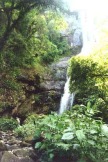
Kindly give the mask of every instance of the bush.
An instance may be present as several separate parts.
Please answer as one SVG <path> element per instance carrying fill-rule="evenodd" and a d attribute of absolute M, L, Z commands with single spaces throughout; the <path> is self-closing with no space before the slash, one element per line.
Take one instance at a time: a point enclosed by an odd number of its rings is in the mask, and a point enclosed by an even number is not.
<path fill-rule="evenodd" d="M 0 130 L 5 131 L 10 130 L 14 130 L 18 125 L 18 123 L 15 119 L 11 118 L 0 118 Z"/>
<path fill-rule="evenodd" d="M 72 112 L 67 112 L 61 115 L 53 114 L 45 116 L 36 117 L 35 123 L 31 119 L 31 126 L 25 131 L 27 135 L 27 132 L 31 133 L 31 131 L 35 132 L 34 141 L 35 139 L 35 148 L 37 152 L 38 154 L 39 152 L 40 161 L 48 162 L 52 161 L 56 161 L 59 160 L 59 161 L 65 157 L 66 160 L 70 162 L 72 161 L 77 162 L 103 162 L 107 161 L 108 157 L 108 126 L 98 119 L 98 120 L 93 119 L 93 115 L 94 113 L 95 112 L 91 111 L 90 104 L 86 106 L 83 105 L 85 108 L 85 111 L 83 108 L 83 113 L 78 111 L 79 109 L 74 108 Z M 24 128 L 24 126 L 22 126 L 22 131 L 23 133 L 25 126 L 27 129 L 27 124 L 26 123 Z M 82 105 L 79 107 L 82 109 Z"/>
<path fill-rule="evenodd" d="M 40 116 L 36 114 L 31 114 L 33 115 L 28 116 L 26 120 L 25 119 L 25 124 L 16 128 L 15 131 L 16 135 L 25 139 L 29 138 L 33 138 L 34 134 L 35 134 L 35 130 L 37 127 L 38 123 L 43 116 Z"/>
<path fill-rule="evenodd" d="M 70 77 L 70 91 L 72 92 L 76 92 L 75 102 L 73 103 L 80 104 L 87 104 L 88 101 L 90 101 L 92 105 L 92 107 L 96 106 L 97 110 L 101 111 L 102 112 L 98 115 L 103 118 L 103 120 L 107 122 L 108 120 L 107 121 L 108 115 L 107 117 L 108 107 L 108 97 L 107 99 L 108 93 L 108 58 L 107 53 L 102 53 L 104 54 L 98 53 L 94 54 L 92 54 L 88 56 L 80 55 L 76 56 L 71 58 L 70 62 L 70 66 L 68 70 L 68 73 Z"/>
<path fill-rule="evenodd" d="M 30 138 L 32 138 L 34 136 L 35 126 L 34 124 L 28 123 L 30 124 L 26 124 L 22 126 L 19 126 L 19 127 L 15 129 L 15 134 L 19 137 L 26 139 L 29 137 Z"/>
<path fill-rule="evenodd" d="M 42 153 L 42 157 L 41 158 L 47 161 L 51 161 L 55 158 L 57 157 L 59 158 L 63 158 L 64 154 L 70 161 L 77 159 L 75 160 L 83 160 L 84 162 L 88 162 L 89 160 L 92 162 L 98 162 L 105 161 L 108 157 L 107 151 L 108 149 L 108 139 L 107 141 L 108 133 L 108 129 L 107 125 L 103 124 L 101 120 L 94 120 L 92 117 L 92 112 L 89 110 L 85 110 L 86 115 L 79 113 L 78 115 L 78 111 L 70 112 L 62 114 L 64 115 L 59 116 L 56 114 L 47 116 L 40 121 L 35 131 L 35 140 L 38 141 L 35 145 L 35 149 Z M 38 140 L 41 139 L 40 141 Z"/>

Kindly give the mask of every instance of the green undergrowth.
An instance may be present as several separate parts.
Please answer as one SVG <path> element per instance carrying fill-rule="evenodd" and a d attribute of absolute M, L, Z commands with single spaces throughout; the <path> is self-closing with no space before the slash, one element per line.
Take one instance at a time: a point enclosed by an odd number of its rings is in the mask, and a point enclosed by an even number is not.
<path fill-rule="evenodd" d="M 90 109 L 88 105 L 87 105 L 85 109 L 83 109 L 83 114 L 80 108 L 82 108 L 82 104 L 79 108 L 79 110 L 73 107 L 73 111 L 68 111 L 60 115 L 53 113 L 49 115 L 40 115 L 42 116 L 34 115 L 30 116 L 26 121 L 24 125 L 19 127 L 15 130 L 16 134 L 25 138 L 28 136 L 32 135 L 34 139 L 35 144 L 34 147 L 36 151 L 39 156 L 41 162 L 51 162 L 59 160 L 59 161 L 64 158 L 68 160 L 66 161 L 73 162 L 71 161 L 78 162 L 107 162 L 108 160 L 108 128 L 107 124 L 103 123 L 101 119 L 94 119 L 93 116 L 94 112 Z"/>
<path fill-rule="evenodd" d="M 13 130 L 17 127 L 18 127 L 18 123 L 15 119 L 11 118 L 2 117 L 1 119 L 0 117 L 0 130 L 4 131 Z"/>

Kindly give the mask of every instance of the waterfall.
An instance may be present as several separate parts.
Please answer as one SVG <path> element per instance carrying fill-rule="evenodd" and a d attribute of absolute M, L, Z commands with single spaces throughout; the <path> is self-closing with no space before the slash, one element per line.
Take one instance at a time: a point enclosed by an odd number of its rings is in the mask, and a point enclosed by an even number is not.
<path fill-rule="evenodd" d="M 83 46 L 80 54 L 85 54 L 83 55 L 89 54 L 92 48 L 96 41 L 95 30 L 94 20 L 92 16 L 94 16 L 91 13 L 86 10 L 78 12 L 80 16 L 81 25 L 82 31 L 83 42 Z M 64 94 L 63 95 L 61 98 L 60 106 L 59 110 L 59 114 L 61 114 L 65 111 L 70 109 L 70 107 L 72 107 L 74 101 L 75 95 L 75 93 L 70 94 L 69 89 L 69 81 L 70 79 L 68 78 L 65 84 L 64 90 Z"/>
<path fill-rule="evenodd" d="M 83 53 L 85 55 L 90 53 L 93 47 L 96 43 L 96 31 L 94 19 L 94 15 L 89 11 L 85 10 L 83 10 L 79 11 L 79 12 L 81 23 L 82 32 L 83 42 L 83 46 L 81 51 L 81 55 Z"/>
<path fill-rule="evenodd" d="M 64 93 L 61 99 L 60 105 L 59 114 L 62 114 L 65 110 L 69 110 L 70 108 L 73 104 L 75 94 L 74 93 L 70 94 L 69 89 L 69 84 L 70 78 L 67 78 L 67 80 L 64 87 Z"/>

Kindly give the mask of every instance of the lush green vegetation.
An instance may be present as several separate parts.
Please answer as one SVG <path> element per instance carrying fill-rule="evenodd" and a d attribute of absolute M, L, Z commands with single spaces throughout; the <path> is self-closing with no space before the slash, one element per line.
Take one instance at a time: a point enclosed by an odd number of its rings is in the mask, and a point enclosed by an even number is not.
<path fill-rule="evenodd" d="M 69 49 L 66 40 L 61 36 L 60 31 L 66 28 L 66 23 L 59 11 L 58 15 L 56 12 L 49 9 L 46 10 L 45 7 L 54 5 L 58 5 L 51 2 L 47 2 L 43 5 L 43 1 L 38 2 L 34 0 L 25 2 L 23 1 L 8 1 L 10 0 L 3 1 L 1 0 L 0 5 L 0 18 L 1 22 L 0 39 L 0 52 L 1 70 L 6 73 L 8 74 L 10 70 L 11 76 L 13 70 L 14 72 L 13 76 L 16 77 L 17 73 L 18 73 L 16 69 L 17 68 L 31 67 L 31 65 L 34 65 L 39 61 L 46 64 L 52 62 L 58 56 L 56 55 L 62 54 Z M 61 42 L 59 41 L 61 38 Z"/>
<path fill-rule="evenodd" d="M 108 115 L 107 117 L 108 111 L 108 55 L 106 51 L 108 49 L 103 47 L 102 49 L 99 49 L 94 52 L 88 56 L 80 55 L 77 56 L 72 58 L 70 61 L 69 76 L 70 74 L 70 91 L 72 92 L 76 92 L 76 104 L 81 104 L 86 105 L 88 101 L 89 102 L 91 103 L 91 108 L 96 110 L 99 111 L 99 112 L 94 115 L 99 116 L 103 118 L 103 120 L 107 122 L 108 120 Z"/>
<path fill-rule="evenodd" d="M 9 131 L 16 129 L 14 128 L 18 127 L 18 123 L 15 119 L 11 118 L 2 117 L 1 119 L 0 117 L 0 130 L 4 131 L 11 130 Z"/>
<path fill-rule="evenodd" d="M 59 162 L 64 160 L 64 162 L 108 162 L 108 82 L 108 43 L 99 45 L 100 49 L 95 49 L 92 54 L 85 56 L 81 54 L 71 58 L 68 73 L 70 77 L 70 91 L 76 93 L 74 105 L 71 110 L 66 112 L 61 115 L 54 113 L 47 115 L 42 114 L 40 115 L 35 114 L 28 116 L 30 108 L 30 113 L 32 113 L 34 103 L 43 102 L 43 99 L 41 95 L 40 82 L 42 82 L 42 78 L 47 68 L 47 66 L 59 58 L 68 55 L 70 48 L 66 37 L 62 33 L 68 26 L 60 10 L 65 10 L 64 6 L 61 7 L 61 1 L 27 0 L 0 0 L 0 73 L 0 114 L 10 116 L 11 113 L 15 118 L 19 112 L 20 117 L 28 117 L 24 122 L 22 126 L 18 124 L 16 120 L 12 118 L 0 118 L 0 130 L 6 131 L 7 130 L 15 130 L 16 135 L 27 140 L 33 140 L 33 146 L 41 162 Z M 73 49 L 72 53 L 76 53 L 77 49 Z M 42 113 L 40 109 L 39 113 Z"/>
<path fill-rule="evenodd" d="M 30 86 L 29 82 L 36 82 L 35 89 L 36 92 L 39 91 L 40 78 L 47 70 L 47 66 L 51 63 L 59 58 L 69 52 L 69 47 L 68 43 L 67 38 L 62 36 L 62 31 L 67 28 L 67 24 L 65 20 L 61 11 L 66 9 L 64 5 L 61 6 L 61 1 L 48 1 L 40 0 L 42 1 L 32 0 L 27 0 L 25 3 L 25 0 L 0 0 L 0 63 L 0 94 L 0 112 L 5 112 L 4 108 L 5 109 L 11 109 L 25 102 L 26 98 L 27 100 L 30 93 L 29 98 L 32 98 L 31 93 L 28 92 L 28 87 Z"/>
<path fill-rule="evenodd" d="M 107 126 L 108 118 L 108 62 L 107 45 L 103 46 L 102 45 L 102 49 L 95 49 L 95 52 L 87 56 L 85 56 L 82 54 L 71 58 L 68 73 L 70 77 L 70 92 L 76 92 L 76 97 L 74 105 L 70 110 L 61 115 L 56 114 L 46 115 L 33 115 L 28 118 L 23 126 L 18 127 L 15 131 L 18 135 L 28 139 L 30 135 L 34 136 L 34 143 L 35 141 L 34 147 L 41 161 L 46 162 L 54 161 L 58 162 L 62 161 L 73 162 L 71 161 L 78 162 L 104 162 L 108 161 L 108 124 Z"/>
<path fill-rule="evenodd" d="M 27 119 L 25 124 L 24 125 L 17 128 L 15 132 L 20 136 L 24 137 L 25 138 L 29 138 L 30 135 L 34 135 L 34 139 L 35 143 L 34 147 L 39 156 L 40 160 L 45 162 L 56 161 L 67 161 L 90 162 L 104 162 L 108 160 L 108 152 L 107 154 L 108 146 L 108 128 L 106 124 L 105 124 L 100 120 L 95 120 L 93 117 L 93 111 L 89 105 L 89 102 L 87 106 L 80 106 L 76 108 L 73 108 L 72 112 L 67 112 L 61 115 L 55 114 L 47 115 L 43 115 L 39 116 L 33 115 Z"/>

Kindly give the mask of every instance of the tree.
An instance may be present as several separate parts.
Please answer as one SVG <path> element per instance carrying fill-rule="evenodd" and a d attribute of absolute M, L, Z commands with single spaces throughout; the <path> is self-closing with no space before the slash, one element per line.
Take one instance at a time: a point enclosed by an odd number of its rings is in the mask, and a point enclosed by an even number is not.
<path fill-rule="evenodd" d="M 102 47 L 100 46 L 98 46 L 97 50 L 95 46 L 95 51 L 93 51 L 93 53 L 87 56 L 81 55 L 81 54 L 72 58 L 70 61 L 69 75 L 70 77 L 70 91 L 72 92 L 76 92 L 76 103 L 79 104 L 87 105 L 87 101 L 91 103 L 91 107 L 98 110 L 99 112 L 99 116 L 103 118 L 106 122 L 108 117 L 107 115 L 108 113 L 108 71 L 108 50 L 108 46 L 106 42 Z"/>
<path fill-rule="evenodd" d="M 28 12 L 34 8 L 38 8 L 43 7 L 41 8 L 50 7 L 57 8 L 61 8 L 60 6 L 61 0 L 58 2 L 54 0 L 46 0 L 48 1 L 40 0 L 25 0 L 27 1 L 23 0 L 0 0 L 0 12 L 1 18 L 4 17 L 6 22 L 4 25 L 4 31 L 3 29 L 2 34 L 0 40 L 0 51 L 2 51 L 9 37 L 11 32 L 16 28 L 18 24 L 24 17 Z"/>
<path fill-rule="evenodd" d="M 30 98 L 32 93 L 29 89 L 34 87 L 33 95 L 35 93 L 39 93 L 39 89 L 40 83 L 36 77 L 38 74 L 38 79 L 42 74 L 43 70 L 47 64 L 52 62 L 59 53 L 60 49 L 53 39 L 50 39 L 51 35 L 50 31 L 54 31 L 53 29 L 49 29 L 49 24 L 51 21 L 50 16 L 56 8 L 58 8 L 56 1 L 42 1 L 31 0 L 31 1 L 25 0 L 27 1 L 21 0 L 2 0 L 0 3 L 0 24 L 1 28 L 0 33 L 0 63 L 1 61 L 0 68 L 0 92 L 1 104 L 0 102 L 1 109 L 5 107 L 14 107 L 21 104 L 21 102 L 28 99 L 28 95 Z M 57 22 L 64 20 L 55 14 L 57 18 L 57 21 L 55 21 L 55 17 L 53 17 L 53 21 Z M 59 28 L 59 24 L 53 22 L 53 27 Z M 55 33 L 55 37 L 56 35 L 60 34 L 58 28 Z M 46 17 L 47 12 L 49 12 L 49 16 Z M 24 99 L 21 100 L 22 96 L 25 96 Z M 26 80 L 26 83 L 21 80 Z M 58 35 L 56 40 L 59 38 Z M 31 88 L 31 83 L 33 83 Z M 50 11 L 48 11 L 49 9 L 50 7 Z M 21 79 L 18 78 L 23 78 Z"/>

